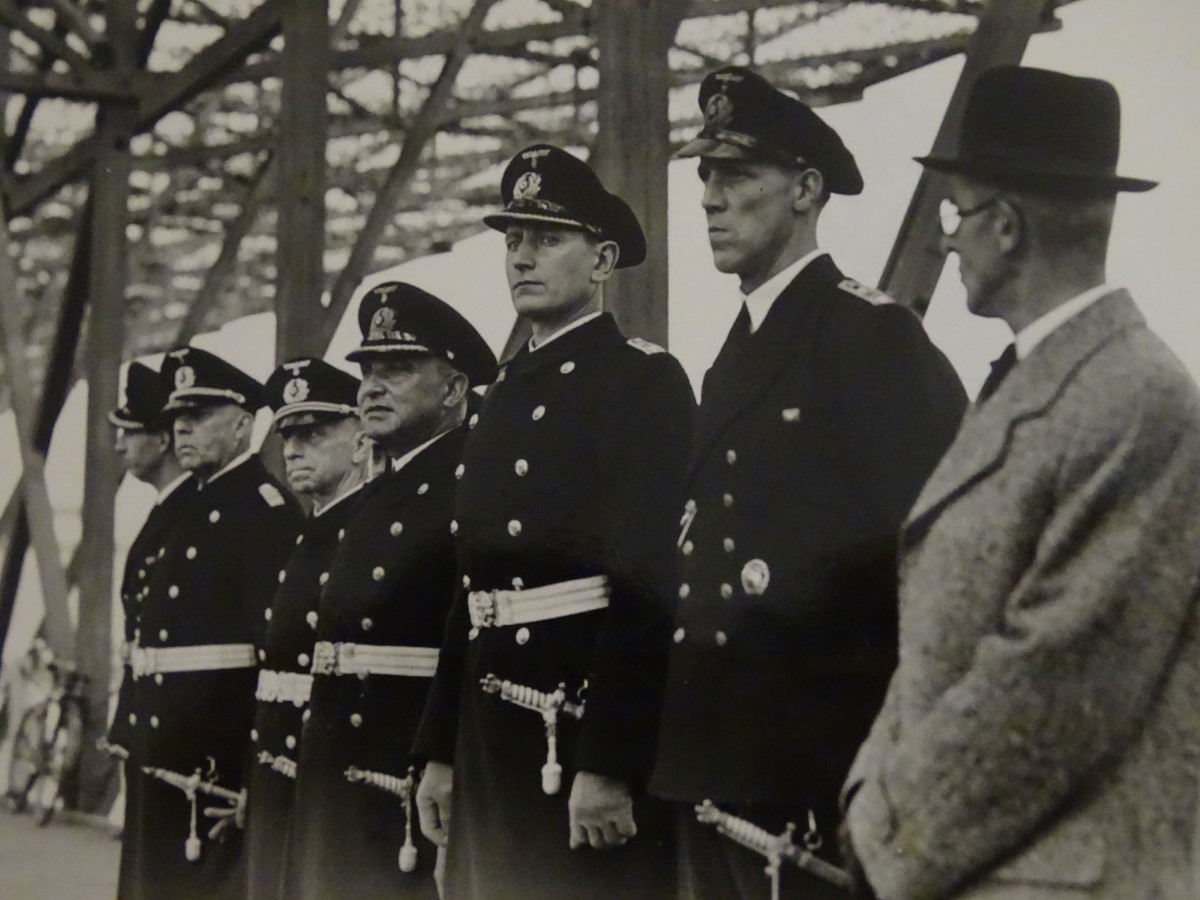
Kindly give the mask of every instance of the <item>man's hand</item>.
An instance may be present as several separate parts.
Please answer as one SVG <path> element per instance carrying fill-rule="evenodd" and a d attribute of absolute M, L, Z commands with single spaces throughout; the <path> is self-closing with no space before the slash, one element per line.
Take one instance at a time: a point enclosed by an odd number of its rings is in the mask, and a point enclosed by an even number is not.
<path fill-rule="evenodd" d="M 453 774 L 453 766 L 431 760 L 425 767 L 416 795 L 416 801 L 422 833 L 439 848 L 447 846 L 450 823 Z"/>
<path fill-rule="evenodd" d="M 245 788 L 239 794 L 237 805 L 226 807 L 206 807 L 203 811 L 205 816 L 217 820 L 208 833 L 209 838 L 215 840 L 219 839 L 228 832 L 232 832 L 234 827 L 239 830 L 245 830 L 246 800 L 247 796 Z"/>
<path fill-rule="evenodd" d="M 570 829 L 570 849 L 589 845 L 595 849 L 605 849 L 622 845 L 637 834 L 632 807 L 632 799 L 628 788 L 623 782 L 600 775 L 581 771 L 576 774 L 568 804 Z"/>

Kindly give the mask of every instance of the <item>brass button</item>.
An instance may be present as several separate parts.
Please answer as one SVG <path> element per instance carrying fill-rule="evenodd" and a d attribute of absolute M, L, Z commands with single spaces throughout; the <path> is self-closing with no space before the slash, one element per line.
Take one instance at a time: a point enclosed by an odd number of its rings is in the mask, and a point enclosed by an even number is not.
<path fill-rule="evenodd" d="M 529 467 L 528 462 L 524 459 L 519 459 L 515 462 L 514 469 L 518 476 L 524 476 L 528 473 Z"/>
<path fill-rule="evenodd" d="M 297 660 L 300 666 L 307 667 L 310 663 L 310 659 L 309 655 L 305 653 L 298 654 Z"/>
<path fill-rule="evenodd" d="M 260 649 L 256 652 L 258 652 L 258 657 L 260 661 L 265 661 L 266 654 L 264 649 Z"/>
<path fill-rule="evenodd" d="M 259 734 L 256 729 L 252 728 L 250 732 L 250 736 L 253 741 L 257 741 L 259 737 Z"/>
<path fill-rule="evenodd" d="M 729 493 L 725 493 L 723 496 L 723 501 L 725 508 L 731 508 L 734 504 L 734 500 L 733 495 Z"/>
<path fill-rule="evenodd" d="M 726 553 L 731 553 L 735 549 L 735 545 L 732 538 L 726 537 L 723 541 L 723 547 Z"/>
<path fill-rule="evenodd" d="M 180 592 L 178 586 L 172 584 L 168 589 L 168 596 L 173 599 L 178 597 Z"/>
<path fill-rule="evenodd" d="M 471 415 L 468 421 L 469 428 L 474 428 L 477 424 L 479 419 L 478 412 Z"/>
<path fill-rule="evenodd" d="M 296 545 L 300 545 L 302 543 L 303 539 L 303 534 L 299 534 L 296 538 L 295 543 Z"/>
<path fill-rule="evenodd" d="M 129 713 L 128 720 L 130 725 L 136 725 L 138 720 L 136 713 Z"/>
<path fill-rule="evenodd" d="M 321 572 L 318 579 L 320 585 L 324 585 L 328 582 L 329 578 L 329 571 Z"/>
<path fill-rule="evenodd" d="M 524 581 L 520 576 L 512 578 L 511 583 L 514 590 L 522 590 L 524 587 Z"/>
<path fill-rule="evenodd" d="M 162 673 L 156 673 L 154 677 L 155 683 L 158 685 L 162 685 L 164 680 Z"/>
<path fill-rule="evenodd" d="M 737 459 L 737 454 L 735 450 L 731 448 L 726 453 L 726 460 L 728 464 L 732 466 L 736 463 Z"/>
<path fill-rule="evenodd" d="M 219 510 L 214 510 L 210 512 L 209 518 L 209 522 L 214 524 L 218 522 L 221 516 Z"/>
<path fill-rule="evenodd" d="M 508 524 L 508 532 L 513 537 L 520 536 L 522 529 L 521 521 L 513 519 Z"/>
<path fill-rule="evenodd" d="M 373 625 L 373 620 L 368 617 L 362 619 L 361 626 L 364 631 L 368 631 L 372 629 Z"/>
<path fill-rule="evenodd" d="M 389 529 L 390 536 L 399 537 L 403 530 L 403 526 L 401 522 L 397 521 L 392 523 Z"/>
<path fill-rule="evenodd" d="M 684 640 L 686 633 L 684 627 L 678 627 L 674 632 L 673 636 L 673 640 L 676 644 L 680 643 Z"/>
<path fill-rule="evenodd" d="M 196 558 L 197 554 L 197 548 L 194 546 L 189 546 L 187 549 L 185 554 L 187 559 L 192 560 Z"/>
<path fill-rule="evenodd" d="M 302 722 L 307 723 L 311 717 L 311 709 L 306 708 L 302 714 Z"/>
<path fill-rule="evenodd" d="M 264 611 L 264 619 L 267 621 L 271 621 L 273 616 L 273 612 L 271 608 L 267 607 Z"/>
<path fill-rule="evenodd" d="M 363 722 L 363 718 L 361 714 L 357 713 L 353 713 L 349 718 L 350 722 L 353 727 L 357 728 L 361 726 Z"/>
<path fill-rule="evenodd" d="M 573 361 L 565 361 L 560 367 L 560 372 L 563 374 L 569 374 L 575 370 L 576 366 Z"/>
<path fill-rule="evenodd" d="M 465 465 L 461 463 L 456 467 L 454 475 L 456 479 L 461 479 L 461 478 L 465 472 Z"/>
<path fill-rule="evenodd" d="M 159 633 L 159 639 L 162 641 L 166 641 L 168 638 L 168 631 L 165 629 L 161 629 Z"/>
<path fill-rule="evenodd" d="M 687 599 L 690 593 L 690 587 L 686 582 L 680 585 L 678 592 L 679 599 Z"/>
<path fill-rule="evenodd" d="M 385 569 L 381 566 L 376 566 L 372 571 L 372 576 L 375 581 L 380 581 L 384 578 L 385 574 Z"/>
<path fill-rule="evenodd" d="M 728 643 L 728 636 L 724 631 L 718 630 L 714 636 L 715 641 L 717 645 L 723 647 Z"/>
<path fill-rule="evenodd" d="M 285 581 L 286 575 L 286 571 L 282 569 L 278 572 L 277 580 L 281 585 Z"/>
<path fill-rule="evenodd" d="M 464 574 L 462 578 L 462 584 L 464 589 L 469 589 L 470 587 L 471 581 L 469 576 Z"/>
<path fill-rule="evenodd" d="M 683 555 L 687 556 L 691 555 L 694 549 L 694 543 L 690 540 L 686 540 L 683 544 L 681 548 Z"/>
<path fill-rule="evenodd" d="M 291 735 L 287 735 L 285 739 L 285 746 L 289 749 L 295 749 L 297 741 L 295 737 Z"/>
<path fill-rule="evenodd" d="M 159 719 L 156 715 L 152 715 L 150 719 L 150 724 L 152 728 L 158 728 L 160 723 Z"/>
<path fill-rule="evenodd" d="M 315 611 L 309 611 L 305 617 L 307 623 L 311 628 L 316 629 L 318 622 L 318 613 Z"/>
<path fill-rule="evenodd" d="M 452 535 L 457 533 L 458 529 L 458 523 L 456 519 L 452 519 L 449 526 L 449 530 Z"/>
<path fill-rule="evenodd" d="M 530 638 L 530 630 L 526 627 L 520 627 L 515 634 L 515 640 L 518 645 L 523 645 L 527 644 Z"/>
<path fill-rule="evenodd" d="M 343 540 L 345 536 L 345 528 L 340 528 L 337 536 L 339 541 Z"/>
<path fill-rule="evenodd" d="M 419 495 L 423 495 L 427 493 L 429 489 L 429 483 L 422 483 L 418 488 L 417 492 Z"/>
<path fill-rule="evenodd" d="M 720 587 L 720 593 L 723 599 L 730 599 L 733 594 L 733 589 L 731 585 L 727 583 L 723 583 Z"/>
<path fill-rule="evenodd" d="M 533 411 L 531 417 L 533 421 L 539 421 L 545 415 L 546 409 L 544 405 L 538 405 Z"/>

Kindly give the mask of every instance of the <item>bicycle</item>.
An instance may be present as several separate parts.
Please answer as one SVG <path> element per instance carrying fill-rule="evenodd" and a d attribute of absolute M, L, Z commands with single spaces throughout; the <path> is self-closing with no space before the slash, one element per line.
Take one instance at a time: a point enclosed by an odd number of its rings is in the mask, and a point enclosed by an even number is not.
<path fill-rule="evenodd" d="M 39 826 L 47 825 L 61 804 L 60 795 L 64 784 L 74 777 L 80 763 L 85 720 L 87 676 L 68 664 L 52 662 L 48 665 L 54 680 L 50 695 L 24 712 L 15 735 L 8 779 L 8 799 L 15 813 L 31 809 Z"/>

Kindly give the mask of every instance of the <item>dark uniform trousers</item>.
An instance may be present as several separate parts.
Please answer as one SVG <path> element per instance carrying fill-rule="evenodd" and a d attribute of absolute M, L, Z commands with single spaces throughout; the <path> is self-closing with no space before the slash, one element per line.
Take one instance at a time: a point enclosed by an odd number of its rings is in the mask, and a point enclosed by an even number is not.
<path fill-rule="evenodd" d="M 967 399 L 951 366 L 927 338 L 917 317 L 878 292 L 845 278 L 826 254 L 810 262 L 778 297 L 760 328 L 751 335 L 744 310 L 705 379 L 678 546 L 682 567 L 653 793 L 678 802 L 684 820 L 703 799 L 741 811 L 777 833 L 789 819 L 804 833 L 811 812 L 826 853 L 834 853 L 838 790 L 882 700 L 896 657 L 895 537 L 900 521 L 956 430 Z M 761 891 L 745 891 L 740 875 L 714 882 L 713 865 L 735 871 L 756 861 L 737 847 L 720 856 L 700 826 L 686 832 L 682 897 L 762 897 Z M 728 885 L 709 894 L 700 887 L 709 882 Z"/>
<path fill-rule="evenodd" d="M 157 562 L 171 527 L 182 514 L 183 507 L 195 493 L 196 481 L 189 476 L 174 487 L 166 497 L 155 503 L 130 547 L 124 563 L 120 594 L 124 619 L 124 642 L 123 655 L 126 659 L 116 707 L 107 737 L 110 744 L 129 751 L 131 747 L 131 724 L 129 720 L 132 711 L 134 680 L 128 660 L 128 651 L 138 639 L 141 606 L 148 588 L 149 572 Z M 139 806 L 136 792 L 141 784 L 139 760 L 131 758 L 125 761 L 125 830 L 136 830 L 138 826 L 135 820 Z M 132 880 L 135 867 L 131 854 L 134 848 L 132 841 L 122 843 L 117 898 L 132 897 Z"/>
<path fill-rule="evenodd" d="M 424 677 L 383 674 L 315 674 L 309 719 L 301 739 L 295 812 L 289 840 L 285 896 L 289 898 L 437 898 L 432 875 L 436 849 L 420 833 L 413 807 L 413 838 L 417 851 L 416 871 L 401 872 L 398 856 L 406 837 L 405 804 L 401 798 L 368 783 L 348 781 L 345 774 L 349 767 L 400 778 L 407 775 L 410 749 L 430 684 L 433 665 Z M 461 461 L 465 427 L 441 436 L 398 470 L 385 472 L 367 486 L 330 567 L 319 610 L 317 641 L 398 647 L 439 648 L 453 591 L 455 562 L 452 526 L 456 468 Z"/>
<path fill-rule="evenodd" d="M 248 783 L 246 843 L 249 899 L 254 900 L 277 900 L 282 897 L 285 855 L 294 800 L 298 744 L 309 704 L 296 695 L 281 695 L 278 683 L 290 677 L 289 688 L 299 679 L 311 679 L 311 667 L 318 624 L 320 596 L 335 553 L 362 496 L 361 486 L 340 498 L 308 520 L 285 567 L 278 571 L 279 586 L 269 608 L 265 612 L 265 637 L 260 652 L 260 673 Z"/>
<path fill-rule="evenodd" d="M 643 898 L 659 900 L 673 892 L 674 854 L 670 810 L 645 795 L 644 787 L 651 763 L 670 623 L 666 593 L 675 574 L 673 538 L 695 398 L 678 361 L 655 346 L 625 339 L 610 316 L 604 315 L 563 334 L 536 351 L 521 350 L 505 368 L 472 424 L 457 501 L 459 585 L 435 682 L 417 744 L 418 755 L 454 765 L 452 824 L 447 856 L 446 895 L 449 900 Z M 607 576 L 611 592 L 608 607 L 547 620 L 473 629 L 469 611 L 470 592 L 531 589 L 594 576 Z M 567 803 L 575 773 L 582 770 L 619 779 L 632 787 L 638 835 L 619 849 L 570 851 Z M 560 793 L 543 793 L 540 772 L 548 754 L 542 715 L 483 692 L 480 680 L 489 675 L 549 694 L 562 685 L 569 700 L 586 702 L 581 721 L 561 717 L 557 726 L 558 756 L 563 768 Z"/>
<path fill-rule="evenodd" d="M 171 531 L 151 572 L 142 606 L 139 645 L 151 649 L 216 645 L 252 647 L 261 630 L 263 613 L 276 587 L 276 573 L 286 559 L 302 521 L 300 509 L 255 457 L 251 456 L 201 486 Z M 254 709 L 255 670 L 252 659 L 244 667 L 188 672 L 148 672 L 136 678 L 133 697 L 131 755 L 141 763 L 185 775 L 214 773 L 218 785 L 238 792 L 242 787 Z M 221 842 L 206 839 L 211 822 L 202 815 L 204 806 L 227 806 L 202 795 L 197 798 L 195 832 L 200 841 L 200 858 L 188 862 L 184 849 L 191 830 L 192 808 L 183 792 L 138 771 L 136 826 L 124 833 L 134 860 L 129 896 L 151 899 L 243 897 L 245 891 L 240 832 Z"/>

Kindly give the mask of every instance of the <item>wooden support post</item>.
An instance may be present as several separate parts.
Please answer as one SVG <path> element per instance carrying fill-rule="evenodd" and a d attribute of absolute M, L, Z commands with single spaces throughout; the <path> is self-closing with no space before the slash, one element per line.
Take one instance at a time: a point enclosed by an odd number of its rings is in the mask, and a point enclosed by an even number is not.
<path fill-rule="evenodd" d="M 314 340 L 313 322 L 321 309 L 320 302 L 325 286 L 323 255 L 325 244 L 325 163 L 327 124 L 327 61 L 330 51 L 330 31 L 327 2 L 284 3 L 282 17 L 284 44 L 281 63 L 282 89 L 279 139 L 277 155 L 280 182 L 287 189 L 277 192 L 278 219 L 275 359 L 279 361 L 298 355 L 320 354 L 325 347 Z"/>
<path fill-rule="evenodd" d="M 667 167 L 670 156 L 668 104 L 669 78 L 668 51 L 688 3 L 677 0 L 608 0 L 594 7 L 599 51 L 598 130 L 593 162 L 606 187 L 626 200 L 636 213 L 647 236 L 647 260 L 636 268 L 621 271 L 609 284 L 605 303 L 629 336 L 639 336 L 665 346 L 668 340 Z"/>
<path fill-rule="evenodd" d="M 967 45 L 964 65 L 931 150 L 932 154 L 950 154 L 956 146 L 963 112 L 972 84 L 982 71 L 998 65 L 1019 63 L 1030 37 L 1042 24 L 1048 0 L 992 0 L 980 18 L 978 26 Z M 923 315 L 945 264 L 936 212 L 945 190 L 944 176 L 926 169 L 920 177 L 881 277 L 880 288 Z"/>
<path fill-rule="evenodd" d="M 5 217 L 0 214 L 0 322 L 12 405 L 16 419 L 23 471 L 22 480 L 29 523 L 38 564 L 45 609 L 45 637 L 55 655 L 68 662 L 73 656 L 73 638 L 68 606 L 66 581 L 53 524 L 53 516 L 44 481 L 44 457 L 35 450 L 33 438 L 35 411 L 33 386 L 25 363 L 26 349 L 23 334 L 23 317 L 11 257 L 8 252 L 9 238 Z"/>
<path fill-rule="evenodd" d="M 95 741 L 106 729 L 112 657 L 112 612 L 114 596 L 114 497 L 123 473 L 113 450 L 108 413 L 118 405 L 118 376 L 124 348 L 129 178 L 131 167 L 129 140 L 135 129 L 135 103 L 113 103 L 102 107 L 97 116 L 97 155 L 92 175 L 92 248 L 89 284 L 90 304 L 86 342 L 85 371 L 88 387 L 85 475 L 79 567 L 86 575 L 80 579 L 76 656 L 80 669 L 89 677 L 87 725 L 75 807 L 93 812 L 100 803 L 112 763 L 95 749 Z M 136 56 L 136 10 L 134 0 L 110 0 L 107 6 L 107 32 L 117 72 L 132 72 Z"/>

